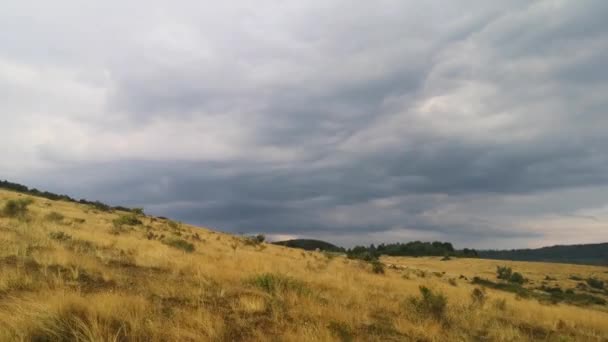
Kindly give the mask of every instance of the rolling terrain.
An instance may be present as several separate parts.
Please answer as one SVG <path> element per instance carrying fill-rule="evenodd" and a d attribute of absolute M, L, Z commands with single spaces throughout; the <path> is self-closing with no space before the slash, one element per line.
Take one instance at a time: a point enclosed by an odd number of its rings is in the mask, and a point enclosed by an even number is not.
<path fill-rule="evenodd" d="M 95 207 L 91 204 L 44 198 L 0 189 L 0 341 L 608 341 L 607 267 L 548 263 L 432 257 L 382 257 L 379 264 L 348 258 L 336 253 L 304 251 L 266 243 L 255 239 L 221 233 L 131 211 Z M 498 266 L 509 267 L 508 278 L 496 279 Z"/>

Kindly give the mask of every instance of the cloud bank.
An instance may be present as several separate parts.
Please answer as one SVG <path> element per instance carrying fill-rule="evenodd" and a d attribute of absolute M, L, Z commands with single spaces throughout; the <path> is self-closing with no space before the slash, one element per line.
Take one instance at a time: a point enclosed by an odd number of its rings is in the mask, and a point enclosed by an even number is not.
<path fill-rule="evenodd" d="M 341 244 L 437 239 L 453 241 L 458 247 L 521 247 L 608 240 L 608 44 L 608 4 L 604 1 L 512 1 L 508 2 L 466 1 L 460 3 L 391 1 L 360 3 L 333 1 L 231 3 L 142 1 L 90 4 L 64 0 L 47 4 L 8 0 L 0 12 L 0 115 L 1 177 L 79 197 L 145 207 L 149 212 L 232 232 L 322 238 Z"/>

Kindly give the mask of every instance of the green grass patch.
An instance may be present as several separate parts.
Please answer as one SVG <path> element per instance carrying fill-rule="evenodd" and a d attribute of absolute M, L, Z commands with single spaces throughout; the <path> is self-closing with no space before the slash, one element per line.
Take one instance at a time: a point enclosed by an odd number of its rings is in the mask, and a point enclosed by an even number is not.
<path fill-rule="evenodd" d="M 185 240 L 176 238 L 169 238 L 162 241 L 163 244 L 170 246 L 177 249 L 183 250 L 184 252 L 191 253 L 195 251 L 195 245 Z"/>
<path fill-rule="evenodd" d="M 291 291 L 301 294 L 308 294 L 311 292 L 304 282 L 294 278 L 279 274 L 269 273 L 265 273 L 263 274 L 257 275 L 251 278 L 246 281 L 248 284 L 261 289 L 272 294 Z"/>

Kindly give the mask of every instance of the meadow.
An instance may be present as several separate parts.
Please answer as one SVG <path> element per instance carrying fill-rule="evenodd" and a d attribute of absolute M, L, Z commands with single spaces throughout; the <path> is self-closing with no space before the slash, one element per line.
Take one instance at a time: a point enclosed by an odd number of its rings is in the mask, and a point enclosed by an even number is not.
<path fill-rule="evenodd" d="M 268 244 L 258 239 L 222 233 L 140 213 L 100 210 L 91 205 L 56 201 L 0 190 L 0 341 L 608 341 L 608 293 L 604 285 L 608 279 L 608 267 L 431 257 L 382 257 L 380 265 L 331 253 L 310 252 Z M 496 269 L 505 265 L 526 278 L 521 285 L 497 278 Z"/>

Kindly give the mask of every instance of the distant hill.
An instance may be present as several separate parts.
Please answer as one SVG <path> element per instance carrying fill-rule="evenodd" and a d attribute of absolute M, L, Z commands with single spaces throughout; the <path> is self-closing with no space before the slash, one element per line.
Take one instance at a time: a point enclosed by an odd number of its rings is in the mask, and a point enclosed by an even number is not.
<path fill-rule="evenodd" d="M 322 251 L 344 251 L 344 249 L 330 243 L 324 241 L 311 239 L 294 239 L 290 240 L 282 241 L 272 243 L 276 245 L 280 245 L 293 248 L 297 248 L 306 250 L 310 250 L 310 251 L 318 249 Z"/>
<path fill-rule="evenodd" d="M 600 243 L 596 244 L 562 245 L 532 249 L 500 250 L 495 250 L 477 251 L 480 258 L 505 260 L 524 261 L 535 261 L 578 264 L 599 265 L 608 265 L 608 243 Z"/>

